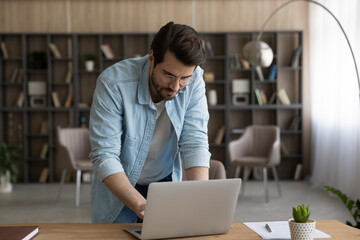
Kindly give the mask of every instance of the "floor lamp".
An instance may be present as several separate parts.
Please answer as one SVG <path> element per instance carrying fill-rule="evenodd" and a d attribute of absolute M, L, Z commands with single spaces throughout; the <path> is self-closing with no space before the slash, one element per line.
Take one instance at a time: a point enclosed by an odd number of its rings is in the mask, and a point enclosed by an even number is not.
<path fill-rule="evenodd" d="M 342 26 L 339 21 L 331 11 L 323 5 L 315 1 L 311 0 L 291 0 L 284 3 L 275 9 L 266 20 L 262 26 L 258 35 L 256 39 L 244 45 L 243 50 L 243 58 L 250 63 L 253 67 L 258 68 L 265 67 L 269 67 L 273 60 L 273 52 L 270 46 L 266 43 L 260 40 L 265 28 L 273 16 L 281 9 L 287 5 L 294 2 L 303 1 L 316 4 L 326 10 L 335 20 L 338 24 L 342 31 L 345 37 L 351 52 L 356 72 L 359 90 L 359 99 L 360 97 L 360 80 L 357 65 L 353 51 L 351 45 L 347 36 Z"/>

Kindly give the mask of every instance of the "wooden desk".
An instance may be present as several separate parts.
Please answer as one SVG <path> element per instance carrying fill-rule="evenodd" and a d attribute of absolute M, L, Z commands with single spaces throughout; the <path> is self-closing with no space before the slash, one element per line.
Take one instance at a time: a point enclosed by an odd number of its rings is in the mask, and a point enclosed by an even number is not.
<path fill-rule="evenodd" d="M 73 240 L 84 239 L 89 240 L 93 239 L 112 240 L 116 240 L 137 239 L 123 230 L 124 226 L 136 225 L 138 224 L 103 224 L 81 223 L 35 223 L 31 224 L 0 224 L 0 226 L 12 225 L 10 226 L 19 225 L 35 225 L 40 226 L 39 233 L 35 238 L 35 240 L 64 240 L 62 239 Z M 346 225 L 340 222 L 332 220 L 327 221 L 317 221 L 316 228 L 329 234 L 332 236 L 331 240 L 351 240 L 360 239 L 360 230 Z M 187 238 L 181 238 L 184 239 L 223 239 L 227 240 L 234 239 L 243 239 L 250 240 L 263 239 L 242 223 L 233 223 L 231 231 L 227 234 L 210 236 L 206 236 Z"/>

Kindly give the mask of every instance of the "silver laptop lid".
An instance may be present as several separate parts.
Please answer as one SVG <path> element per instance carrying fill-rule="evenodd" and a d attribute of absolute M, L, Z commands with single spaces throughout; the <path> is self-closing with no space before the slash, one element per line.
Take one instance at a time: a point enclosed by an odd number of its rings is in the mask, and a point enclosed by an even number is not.
<path fill-rule="evenodd" d="M 141 235 L 141 239 L 168 238 L 193 236 L 200 235 L 221 234 L 226 233 L 230 230 L 241 184 L 241 179 L 223 179 L 219 180 L 199 181 L 167 182 L 151 183 L 149 187 L 145 212 Z"/>

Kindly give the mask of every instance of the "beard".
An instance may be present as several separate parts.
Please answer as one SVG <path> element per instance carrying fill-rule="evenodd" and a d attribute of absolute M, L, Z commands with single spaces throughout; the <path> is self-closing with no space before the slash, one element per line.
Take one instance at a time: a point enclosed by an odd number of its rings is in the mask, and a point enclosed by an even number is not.
<path fill-rule="evenodd" d="M 174 89 L 169 88 L 165 88 L 160 86 L 158 82 L 155 78 L 154 73 L 151 74 L 151 78 L 150 80 L 156 92 L 156 96 L 154 98 L 155 102 L 159 102 L 163 100 L 167 100 L 166 101 L 174 99 L 178 93 L 179 93 L 180 89 L 175 93 L 176 92 L 172 90 Z"/>

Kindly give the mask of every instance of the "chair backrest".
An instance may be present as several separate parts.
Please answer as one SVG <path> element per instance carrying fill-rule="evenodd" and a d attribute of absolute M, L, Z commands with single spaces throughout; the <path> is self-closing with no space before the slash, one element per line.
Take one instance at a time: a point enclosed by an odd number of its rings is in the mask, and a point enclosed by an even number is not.
<path fill-rule="evenodd" d="M 280 131 L 278 126 L 268 125 L 253 125 L 246 128 L 246 131 L 248 131 L 251 139 L 250 142 L 251 142 L 250 155 L 255 156 L 267 156 L 269 153 L 272 146 L 276 141 L 280 141 Z"/>
<path fill-rule="evenodd" d="M 226 171 L 224 166 L 222 162 L 217 160 L 210 160 L 209 177 L 209 179 L 226 179 Z"/>
<path fill-rule="evenodd" d="M 58 127 L 57 130 L 59 144 L 68 152 L 69 156 L 69 157 L 74 168 L 75 170 L 76 168 L 76 160 L 82 160 L 90 158 L 88 156 L 91 150 L 89 138 L 89 130 L 86 128 L 62 128 Z"/>

